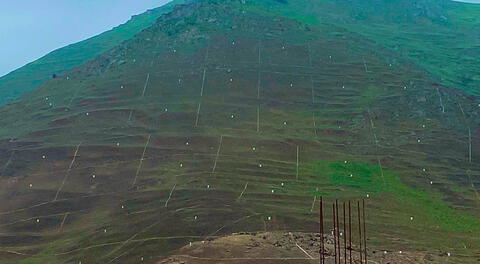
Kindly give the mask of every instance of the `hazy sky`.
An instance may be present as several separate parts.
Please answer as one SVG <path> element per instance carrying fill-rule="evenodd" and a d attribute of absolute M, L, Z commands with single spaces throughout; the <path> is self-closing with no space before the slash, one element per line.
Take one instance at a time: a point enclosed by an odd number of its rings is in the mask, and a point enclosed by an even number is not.
<path fill-rule="evenodd" d="M 127 21 L 131 16 L 162 5 L 171 0 L 0 0 L 0 77 L 11 71 L 39 58 L 51 51 L 64 46 L 89 38 Z"/>

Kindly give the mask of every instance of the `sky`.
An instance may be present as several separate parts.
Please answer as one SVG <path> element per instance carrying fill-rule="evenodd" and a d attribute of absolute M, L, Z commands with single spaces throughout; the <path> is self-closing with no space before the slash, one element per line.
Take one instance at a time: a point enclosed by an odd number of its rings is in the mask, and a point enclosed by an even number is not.
<path fill-rule="evenodd" d="M 133 15 L 142 13 L 149 9 L 157 7 L 169 2 L 171 0 L 0 0 L 0 76 L 1 76 L 41 57 L 54 50 L 99 34 L 127 21 Z"/>

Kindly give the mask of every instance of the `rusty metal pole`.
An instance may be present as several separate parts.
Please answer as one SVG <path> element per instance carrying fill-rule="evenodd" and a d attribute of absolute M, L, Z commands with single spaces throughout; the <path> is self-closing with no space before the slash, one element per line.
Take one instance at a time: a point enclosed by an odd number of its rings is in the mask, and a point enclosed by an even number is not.
<path fill-rule="evenodd" d="M 320 213 L 319 211 L 320 217 L 319 215 L 320 221 L 320 255 L 319 260 L 320 258 L 320 264 L 324 264 L 324 234 L 323 225 L 323 198 L 321 195 L 320 200 Z"/>
<path fill-rule="evenodd" d="M 363 198 L 362 202 L 363 206 L 362 205 L 363 213 L 363 233 L 364 239 L 363 243 L 364 249 L 364 255 L 365 263 L 369 263 L 367 261 L 367 253 L 366 232 L 365 212 L 365 201 Z"/>
<path fill-rule="evenodd" d="M 337 201 L 336 199 L 336 213 L 337 231 L 337 244 L 339 257 L 338 258 L 338 263 L 340 264 L 341 262 L 341 251 L 340 230 L 339 213 L 338 199 Z"/>
<path fill-rule="evenodd" d="M 344 200 L 343 205 L 343 220 L 344 230 L 343 234 L 344 242 L 344 264 L 347 264 L 347 237 L 346 220 L 346 205 Z"/>
<path fill-rule="evenodd" d="M 360 263 L 363 263 L 362 248 L 363 250 L 362 243 L 362 232 L 361 227 L 360 210 L 360 203 L 361 202 L 357 201 L 357 208 L 358 226 L 359 233 L 360 249 Z"/>
<path fill-rule="evenodd" d="M 337 253 L 336 236 L 336 225 L 335 208 L 335 203 L 333 203 L 332 206 L 333 223 L 333 232 L 334 244 L 334 248 L 335 264 L 337 264 Z"/>
<path fill-rule="evenodd" d="M 349 214 L 348 212 L 349 226 L 349 256 L 350 264 L 352 264 L 352 229 L 351 212 L 351 203 L 349 200 L 348 204 L 348 208 Z"/>

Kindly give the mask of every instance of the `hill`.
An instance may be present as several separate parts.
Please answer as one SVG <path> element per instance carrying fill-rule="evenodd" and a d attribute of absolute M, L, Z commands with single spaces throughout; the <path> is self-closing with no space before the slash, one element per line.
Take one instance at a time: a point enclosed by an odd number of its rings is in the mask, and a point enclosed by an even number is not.
<path fill-rule="evenodd" d="M 156 263 L 189 243 L 239 232 L 316 232 L 318 228 L 318 201 L 321 195 L 328 205 L 336 201 L 366 199 L 369 254 L 377 258 L 379 250 L 391 252 L 403 251 L 416 256 L 435 255 L 429 263 L 477 263 L 480 238 L 479 186 L 480 100 L 463 90 L 438 81 L 434 72 L 410 57 L 378 43 L 353 27 L 318 19 L 324 17 L 296 13 L 303 0 L 275 1 L 204 0 L 179 6 L 130 39 L 76 68 L 69 70 L 0 110 L 0 192 L 0 219 L 1 263 Z M 405 14 L 416 15 L 418 10 L 405 8 Z M 438 5 L 440 12 L 451 9 Z"/>
<path fill-rule="evenodd" d="M 16 99 L 23 94 L 33 90 L 41 86 L 55 74 L 60 74 L 82 64 L 100 54 L 118 45 L 125 40 L 129 39 L 139 32 L 153 23 L 159 16 L 172 10 L 175 5 L 187 2 L 183 0 L 175 0 L 163 6 L 133 17 L 127 22 L 113 29 L 91 38 L 65 47 L 54 51 L 37 60 L 26 65 L 0 78 L 0 105 L 3 105 Z"/>

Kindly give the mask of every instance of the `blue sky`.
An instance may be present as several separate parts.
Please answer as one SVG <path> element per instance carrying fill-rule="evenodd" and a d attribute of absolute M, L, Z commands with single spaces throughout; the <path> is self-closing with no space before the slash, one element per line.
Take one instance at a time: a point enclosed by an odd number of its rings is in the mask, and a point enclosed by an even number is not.
<path fill-rule="evenodd" d="M 11 71 L 39 58 L 51 51 L 99 34 L 127 21 L 131 16 L 162 5 L 171 0 L 0 0 L 0 77 Z"/>

